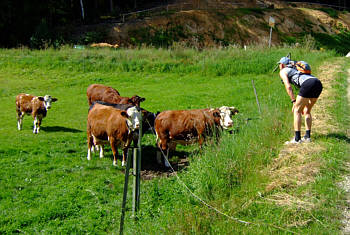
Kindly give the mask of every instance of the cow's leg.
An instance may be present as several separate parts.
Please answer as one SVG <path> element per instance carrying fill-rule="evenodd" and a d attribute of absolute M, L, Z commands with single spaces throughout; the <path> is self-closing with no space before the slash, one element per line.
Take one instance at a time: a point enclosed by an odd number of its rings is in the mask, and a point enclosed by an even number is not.
<path fill-rule="evenodd" d="M 175 142 L 170 142 L 169 145 L 169 150 L 174 152 L 176 149 L 176 147 L 177 143 Z"/>
<path fill-rule="evenodd" d="M 125 166 L 126 164 L 126 157 L 128 153 L 128 148 L 124 148 L 123 151 L 122 162 L 122 166 Z"/>
<path fill-rule="evenodd" d="M 42 118 L 40 117 L 38 117 L 37 122 L 37 129 L 36 133 L 39 133 L 42 120 Z"/>
<path fill-rule="evenodd" d="M 162 153 L 159 149 L 157 152 L 156 159 L 158 164 L 161 165 L 162 165 Z"/>
<path fill-rule="evenodd" d="M 94 152 L 99 150 L 99 145 L 98 145 L 96 137 L 91 134 L 90 133 L 92 140 L 91 151 Z"/>
<path fill-rule="evenodd" d="M 167 167 L 171 167 L 165 159 L 162 161 L 161 158 L 162 160 L 165 156 L 161 156 L 166 154 L 166 157 L 168 160 L 169 152 L 169 147 L 170 143 L 168 140 L 169 137 L 165 134 L 161 133 L 156 133 L 158 142 L 158 146 L 160 149 L 160 153 L 158 154 L 157 152 L 157 161 L 160 165 L 164 161 L 164 166 Z M 176 147 L 176 144 L 175 145 Z"/>
<path fill-rule="evenodd" d="M 33 133 L 36 134 L 37 132 L 37 127 L 38 119 L 36 115 L 34 118 L 33 126 L 34 125 L 33 129 Z"/>
<path fill-rule="evenodd" d="M 88 124 L 87 133 L 87 143 L 88 147 L 87 160 L 91 160 L 91 153 L 93 146 L 93 138 L 91 134 L 91 131 L 89 126 Z"/>
<path fill-rule="evenodd" d="M 116 140 L 112 137 L 109 137 L 111 147 L 113 154 L 114 159 L 113 160 L 113 165 L 116 166 L 117 166 L 117 156 L 118 158 L 117 144 Z"/>
<path fill-rule="evenodd" d="M 100 153 L 100 158 L 103 158 L 104 156 L 104 145 L 103 144 L 99 145 L 95 145 L 99 147 Z"/>
<path fill-rule="evenodd" d="M 17 120 L 18 130 L 21 130 L 22 128 L 22 123 L 24 115 L 25 114 L 20 111 L 17 111 Z"/>
<path fill-rule="evenodd" d="M 166 159 L 164 159 L 164 165 L 167 169 L 168 168 L 170 167 L 169 158 L 170 149 L 168 147 L 166 154 Z"/>
<path fill-rule="evenodd" d="M 203 131 L 201 131 L 197 129 L 198 137 L 198 141 L 200 149 L 202 149 L 203 141 L 204 143 Z"/>

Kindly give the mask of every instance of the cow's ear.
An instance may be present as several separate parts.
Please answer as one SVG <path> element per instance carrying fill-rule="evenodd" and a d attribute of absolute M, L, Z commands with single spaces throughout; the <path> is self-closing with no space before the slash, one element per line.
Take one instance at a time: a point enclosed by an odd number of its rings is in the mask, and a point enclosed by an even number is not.
<path fill-rule="evenodd" d="M 121 111 L 121 115 L 127 118 L 129 117 L 126 111 Z"/>
<path fill-rule="evenodd" d="M 234 116 L 235 114 L 239 113 L 238 109 L 234 107 L 229 107 L 230 109 L 233 113 Z"/>
<path fill-rule="evenodd" d="M 213 116 L 216 117 L 221 117 L 220 114 L 220 112 L 213 112 Z"/>
<path fill-rule="evenodd" d="M 37 98 L 41 101 L 44 101 L 45 100 L 44 97 L 40 96 Z"/>
<path fill-rule="evenodd" d="M 139 101 L 142 102 L 146 100 L 147 99 L 143 98 L 140 97 Z"/>
<path fill-rule="evenodd" d="M 55 102 L 59 99 L 56 98 L 52 98 L 52 102 Z"/>

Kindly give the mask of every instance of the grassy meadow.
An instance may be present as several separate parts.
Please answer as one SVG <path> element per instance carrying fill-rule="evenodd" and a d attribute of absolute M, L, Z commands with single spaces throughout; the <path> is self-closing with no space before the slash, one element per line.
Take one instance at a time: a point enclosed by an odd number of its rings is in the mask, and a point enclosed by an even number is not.
<path fill-rule="evenodd" d="M 141 202 L 138 221 L 131 219 L 131 182 L 130 184 L 125 223 L 125 234 L 231 234 L 302 233 L 327 234 L 339 232 L 339 211 L 332 207 L 340 205 L 342 192 L 333 185 L 342 171 L 339 166 L 348 152 L 348 138 L 338 141 L 329 137 L 319 136 L 319 140 L 333 146 L 321 158 L 330 159 L 318 176 L 318 181 L 309 185 L 323 203 L 309 211 L 297 207 L 288 208 L 271 203 L 260 203 L 270 178 L 262 172 L 278 154 L 284 142 L 292 136 L 292 125 L 291 104 L 277 73 L 271 73 L 279 58 L 291 51 L 293 59 L 302 59 L 309 62 L 317 75 L 318 67 L 336 57 L 335 52 L 285 48 L 243 50 L 238 48 L 198 50 L 179 48 L 170 50 L 149 48 L 112 50 L 72 49 L 67 47 L 59 50 L 0 49 L 0 101 L 1 105 L 0 124 L 0 234 L 20 233 L 61 234 L 117 234 L 119 226 L 124 178 L 124 169 L 118 160 L 118 167 L 112 166 L 111 152 L 107 146 L 104 160 L 96 154 L 91 161 L 87 161 L 86 122 L 88 108 L 86 89 L 91 83 L 99 83 L 115 87 L 122 96 L 138 95 L 147 99 L 140 106 L 152 112 L 167 110 L 218 107 L 225 105 L 237 107 L 241 112 L 234 118 L 233 134 L 224 132 L 219 142 L 206 145 L 202 153 L 196 152 L 197 146 L 179 146 L 178 150 L 185 153 L 189 159 L 190 165 L 178 173 L 182 181 L 198 196 L 216 208 L 232 217 L 254 223 L 246 225 L 221 215 L 210 209 L 191 196 L 175 177 L 159 178 L 141 181 Z M 49 94 L 58 99 L 44 119 L 39 135 L 32 134 L 33 122 L 31 116 L 25 116 L 22 131 L 17 130 L 15 106 L 15 98 L 18 93 L 41 95 Z M 150 133 L 143 137 L 143 146 L 149 151 L 143 151 L 143 159 L 155 162 L 155 136 Z M 335 121 L 348 128 L 346 100 L 340 95 Z M 342 93 L 346 89 L 344 70 L 335 89 Z M 259 114 L 252 86 L 254 80 L 262 110 Z M 303 195 L 303 187 L 295 193 Z M 342 65 L 349 68 L 349 63 Z"/>

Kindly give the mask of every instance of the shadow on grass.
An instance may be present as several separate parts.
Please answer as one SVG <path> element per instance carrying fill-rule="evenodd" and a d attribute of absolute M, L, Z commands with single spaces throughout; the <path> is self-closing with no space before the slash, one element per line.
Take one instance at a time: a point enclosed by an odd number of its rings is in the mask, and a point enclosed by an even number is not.
<path fill-rule="evenodd" d="M 150 180 L 157 177 L 168 177 L 174 174 L 171 169 L 164 166 L 164 159 L 162 159 L 162 164 L 157 163 L 157 152 L 161 153 L 160 152 L 157 146 L 145 146 L 142 148 L 141 171 L 141 178 L 144 180 Z M 169 161 L 175 172 L 180 171 L 186 168 L 189 164 L 188 157 L 190 153 L 183 151 L 172 151 L 170 155 Z"/>
<path fill-rule="evenodd" d="M 46 132 L 63 132 L 78 133 L 83 131 L 77 129 L 64 127 L 60 126 L 51 126 L 47 127 L 41 127 L 41 131 L 42 130 Z"/>
<path fill-rule="evenodd" d="M 161 165 L 157 161 L 157 153 L 158 149 L 157 147 L 148 145 L 142 147 L 141 167 L 141 175 L 142 179 L 147 180 L 152 179 L 158 177 L 167 177 L 173 174 L 172 170 L 164 166 L 164 160 Z M 192 153 L 184 151 L 175 151 L 170 153 L 171 156 L 169 160 L 173 168 L 176 172 L 182 170 L 188 166 L 189 164 L 188 156 Z M 111 149 L 109 145 L 105 145 L 104 153 L 106 158 L 110 159 L 112 165 L 113 155 Z M 121 163 L 122 153 L 119 148 L 118 155 L 118 165 Z M 101 168 L 94 166 L 89 166 L 88 169 L 93 170 L 98 170 Z M 93 158 L 94 157 L 98 158 L 98 152 L 93 154 Z M 125 167 L 121 167 L 121 168 L 124 173 Z M 133 161 L 131 164 L 131 169 L 133 166 Z M 133 150 L 130 152 L 133 153 Z"/>
<path fill-rule="evenodd" d="M 154 146 L 144 146 L 142 149 L 142 169 L 149 170 L 164 170 L 164 166 L 161 166 L 157 161 L 157 153 L 159 150 L 159 148 Z M 179 167 L 179 165 L 184 159 L 187 160 L 187 158 L 190 154 L 189 152 L 181 151 L 175 151 L 170 153 L 170 162 L 175 170 L 177 171 Z"/>
<path fill-rule="evenodd" d="M 350 143 L 350 138 L 345 135 L 347 134 L 343 133 L 329 133 L 325 135 L 321 134 L 319 134 L 315 135 L 315 138 L 322 139 L 324 138 L 329 139 L 334 139 L 347 142 L 348 143 Z"/>

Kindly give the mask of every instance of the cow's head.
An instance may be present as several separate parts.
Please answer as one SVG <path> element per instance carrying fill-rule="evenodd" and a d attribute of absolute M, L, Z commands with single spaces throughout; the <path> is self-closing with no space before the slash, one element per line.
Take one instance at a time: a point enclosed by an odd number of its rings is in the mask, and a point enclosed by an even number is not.
<path fill-rule="evenodd" d="M 144 125 L 143 124 L 143 129 L 144 131 L 153 129 L 154 127 L 155 120 L 157 115 L 160 112 L 156 113 L 153 113 L 148 111 L 144 109 L 142 109 L 142 121 Z"/>
<path fill-rule="evenodd" d="M 146 100 L 144 99 L 146 98 L 143 98 L 137 95 L 132 96 L 129 100 L 129 104 L 130 103 L 138 107 L 140 107 L 140 103 Z"/>
<path fill-rule="evenodd" d="M 233 122 L 231 118 L 231 107 L 225 106 L 223 106 L 219 108 L 220 112 L 221 119 L 220 122 L 221 126 L 225 129 L 229 129 L 228 128 L 233 126 Z"/>
<path fill-rule="evenodd" d="M 129 128 L 133 131 L 139 128 L 140 124 L 141 117 L 141 113 L 140 109 L 134 106 L 131 107 L 126 110 L 127 116 L 127 121 Z"/>
<path fill-rule="evenodd" d="M 49 95 L 45 95 L 44 97 L 38 97 L 39 100 L 44 102 L 44 105 L 46 109 L 50 109 L 51 108 L 51 104 L 52 102 L 56 102 L 57 100 L 57 98 L 53 98 Z"/>
<path fill-rule="evenodd" d="M 231 112 L 231 116 L 233 116 L 239 113 L 238 109 L 232 106 L 231 107 L 227 107 L 229 108 Z"/>

